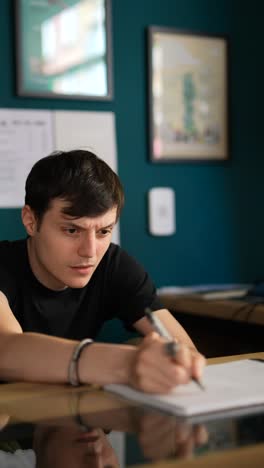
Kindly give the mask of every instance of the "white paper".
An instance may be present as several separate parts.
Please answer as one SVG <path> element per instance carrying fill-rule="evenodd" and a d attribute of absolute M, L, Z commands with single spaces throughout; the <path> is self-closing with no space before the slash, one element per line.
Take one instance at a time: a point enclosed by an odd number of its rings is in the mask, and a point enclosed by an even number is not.
<path fill-rule="evenodd" d="M 36 161 L 52 152 L 54 148 L 52 125 L 52 112 L 44 110 L 26 110 L 0 109 L 0 207 L 6 208 L 23 206 L 25 193 L 25 184 L 26 178 L 31 168 Z"/>
<path fill-rule="evenodd" d="M 115 117 L 112 112 L 97 112 L 75 111 L 55 111 L 55 146 L 57 150 L 64 150 L 85 149 L 93 152 L 102 159 L 117 173 L 117 155 L 116 144 Z M 119 243 L 119 226 L 117 225 L 114 230 L 113 235 L 113 242 Z"/>
<path fill-rule="evenodd" d="M 116 393 L 122 396 L 166 411 L 176 415 L 187 416 L 197 415 L 238 408 L 243 408 L 253 405 L 259 405 L 264 403 L 264 362 L 249 360 L 242 360 L 221 364 L 213 365 L 206 367 L 202 381 L 206 389 L 204 392 L 194 382 L 176 387 L 172 392 L 167 395 L 152 395 L 137 391 L 125 385 L 106 385 L 106 390 Z"/>
<path fill-rule="evenodd" d="M 117 157 L 115 131 L 115 118 L 113 112 L 97 112 L 75 111 L 55 111 L 55 117 L 54 121 L 55 127 L 55 147 L 59 150 L 70 150 L 82 148 L 92 151 L 102 159 L 117 173 Z"/>
<path fill-rule="evenodd" d="M 105 161 L 117 173 L 117 160 L 115 118 L 113 112 L 57 111 L 14 109 L 0 109 L 0 208 L 23 207 L 25 192 L 25 183 L 28 173 L 35 162 L 55 150 L 69 150 L 81 148 L 92 151 Z M 113 242 L 119 243 L 119 227 L 117 224 L 113 233 Z"/>
<path fill-rule="evenodd" d="M 238 283 L 218 283 L 216 284 L 203 284 L 188 286 L 165 286 L 161 287 L 157 290 L 159 294 L 168 294 L 181 295 L 200 294 L 204 294 L 208 293 L 210 294 L 215 293 L 219 293 L 223 292 L 223 293 L 235 290 L 240 290 L 243 294 L 244 290 L 250 289 L 253 285 L 252 284 Z"/>

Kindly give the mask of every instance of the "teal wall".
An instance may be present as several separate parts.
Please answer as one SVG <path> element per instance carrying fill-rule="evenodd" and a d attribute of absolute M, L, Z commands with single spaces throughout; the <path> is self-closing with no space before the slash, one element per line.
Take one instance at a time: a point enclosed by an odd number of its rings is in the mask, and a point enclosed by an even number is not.
<path fill-rule="evenodd" d="M 12 0 L 0 0 L 0 52 L 1 62 L 0 85 L 0 107 L 12 107 L 53 109 L 112 110 L 116 115 L 119 173 L 126 190 L 126 203 L 121 222 L 121 245 L 141 261 L 151 274 L 158 286 L 169 284 L 189 284 L 197 282 L 240 281 L 252 281 L 263 276 L 264 257 L 263 252 L 264 227 L 262 209 L 264 196 L 262 183 L 264 170 L 262 137 L 263 131 L 262 81 L 263 77 L 263 62 L 260 1 L 245 2 L 236 0 L 131 0 L 112 0 L 114 66 L 114 100 L 110 102 L 99 102 L 21 98 L 15 95 L 14 29 Z M 225 163 L 151 164 L 148 158 L 147 127 L 147 102 L 146 29 L 148 25 L 171 26 L 183 29 L 227 34 L 231 42 L 230 93 L 231 113 L 231 160 Z M 149 188 L 160 185 L 173 187 L 176 193 L 177 217 L 177 233 L 170 237 L 153 237 L 148 234 L 146 195 Z M 15 239 L 23 234 L 19 210 L 0 210 L 0 239 Z"/>

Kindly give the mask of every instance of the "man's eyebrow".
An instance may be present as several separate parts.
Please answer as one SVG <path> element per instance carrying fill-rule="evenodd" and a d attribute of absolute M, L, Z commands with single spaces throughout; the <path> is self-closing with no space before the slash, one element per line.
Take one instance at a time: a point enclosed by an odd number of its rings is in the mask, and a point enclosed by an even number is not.
<path fill-rule="evenodd" d="M 78 224 L 75 220 L 64 218 L 62 218 L 59 222 L 58 224 L 70 227 L 81 229 L 85 229 L 82 225 Z"/>
<path fill-rule="evenodd" d="M 67 218 L 67 217 L 62 215 L 60 221 L 59 219 L 59 224 L 67 224 L 67 226 L 72 226 L 80 228 L 82 228 L 82 226 L 78 223 L 77 218 Z"/>
<path fill-rule="evenodd" d="M 75 222 L 74 220 L 66 218 L 63 218 L 62 221 L 63 224 L 66 224 L 71 226 L 76 227 L 80 229 L 86 229 L 85 227 Z M 100 229 L 98 230 L 110 228 L 114 227 L 115 223 L 115 221 L 112 222 L 108 224 L 108 225 L 97 228 Z"/>
<path fill-rule="evenodd" d="M 72 219 L 62 218 L 61 222 L 65 224 L 68 224 L 72 225 L 77 226 L 81 227 L 80 226 L 77 222 L 76 224 L 76 221 Z"/>
<path fill-rule="evenodd" d="M 99 229 L 104 229 L 112 227 L 115 225 L 115 222 L 113 222 L 105 226 L 103 226 Z"/>
<path fill-rule="evenodd" d="M 62 217 L 61 218 L 67 221 L 73 221 L 77 219 L 78 219 L 78 217 L 74 217 L 67 214 L 63 212 L 61 212 L 58 214 Z"/>

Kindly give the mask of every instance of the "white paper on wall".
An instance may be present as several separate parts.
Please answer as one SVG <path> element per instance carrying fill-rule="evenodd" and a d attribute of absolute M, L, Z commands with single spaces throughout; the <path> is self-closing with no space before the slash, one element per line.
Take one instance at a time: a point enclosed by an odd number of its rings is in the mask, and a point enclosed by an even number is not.
<path fill-rule="evenodd" d="M 0 207 L 5 208 L 20 207 L 24 205 L 25 185 L 25 180 L 31 168 L 36 161 L 54 150 L 52 112 L 44 110 L 0 109 Z"/>
<path fill-rule="evenodd" d="M 22 207 L 24 203 L 25 187 L 26 178 L 31 168 L 36 161 L 55 150 L 68 150 L 82 148 L 91 150 L 106 162 L 117 173 L 117 158 L 115 124 L 115 118 L 113 112 L 59 111 L 16 109 L 0 109 L 0 208 Z M 113 242 L 119 243 L 119 225 L 114 228 Z"/>

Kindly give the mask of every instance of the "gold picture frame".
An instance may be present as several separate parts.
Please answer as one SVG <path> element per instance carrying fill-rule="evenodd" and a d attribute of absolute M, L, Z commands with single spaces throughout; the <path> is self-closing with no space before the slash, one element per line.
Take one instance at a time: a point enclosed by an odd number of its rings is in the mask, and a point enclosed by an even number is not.
<path fill-rule="evenodd" d="M 214 36 L 177 30 L 172 28 L 150 27 L 148 31 L 149 94 L 150 153 L 152 162 L 199 161 L 212 161 L 227 160 L 230 156 L 229 152 L 228 103 L 228 39 L 223 36 Z"/>

